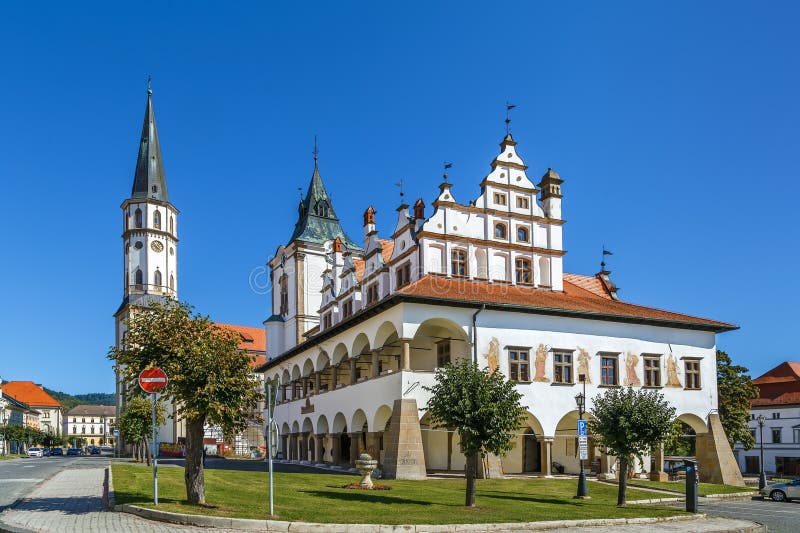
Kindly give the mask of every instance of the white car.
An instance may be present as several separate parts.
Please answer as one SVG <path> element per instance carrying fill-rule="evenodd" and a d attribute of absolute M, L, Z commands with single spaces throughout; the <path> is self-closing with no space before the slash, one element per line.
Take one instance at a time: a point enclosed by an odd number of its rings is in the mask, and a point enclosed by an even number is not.
<path fill-rule="evenodd" d="M 40 448 L 33 447 L 28 449 L 27 454 L 28 457 L 43 457 L 43 450 Z"/>

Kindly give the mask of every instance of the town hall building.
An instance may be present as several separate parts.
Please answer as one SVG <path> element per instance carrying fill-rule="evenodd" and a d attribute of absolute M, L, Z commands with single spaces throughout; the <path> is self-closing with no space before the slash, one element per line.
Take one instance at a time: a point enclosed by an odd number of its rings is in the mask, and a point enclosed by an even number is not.
<path fill-rule="evenodd" d="M 731 324 L 623 302 L 606 269 L 593 276 L 565 273 L 564 180 L 550 168 L 535 182 L 511 134 L 505 136 L 475 199 L 459 201 L 463 194 L 445 175 L 430 209 L 421 198 L 411 206 L 401 203 L 392 219 L 393 233 L 382 239 L 376 231 L 377 213 L 370 205 L 363 214 L 363 234 L 355 238 L 345 233 L 325 187 L 316 160 L 307 194 L 298 207 L 298 218 L 288 242 L 279 246 L 269 262 L 272 283 L 271 316 L 266 319 L 267 361 L 259 370 L 281 387 L 275 414 L 279 426 L 281 455 L 289 461 L 350 466 L 364 451 L 377 458 L 386 478 L 423 479 L 429 471 L 463 471 L 465 462 L 456 433 L 435 427 L 425 410 L 436 369 L 458 359 L 472 359 L 482 367 L 497 369 L 516 383 L 528 415 L 507 456 L 486 458 L 482 471 L 487 476 L 512 473 L 577 473 L 576 427 L 578 416 L 575 397 L 585 383 L 589 410 L 594 398 L 608 388 L 625 387 L 656 389 L 677 409 L 677 416 L 697 433 L 697 452 L 703 480 L 739 484 L 741 477 L 719 421 L 715 361 L 716 335 L 737 328 Z M 589 462 L 599 476 L 613 477 L 615 459 L 593 444 Z M 663 480 L 663 446 L 635 470 Z"/>

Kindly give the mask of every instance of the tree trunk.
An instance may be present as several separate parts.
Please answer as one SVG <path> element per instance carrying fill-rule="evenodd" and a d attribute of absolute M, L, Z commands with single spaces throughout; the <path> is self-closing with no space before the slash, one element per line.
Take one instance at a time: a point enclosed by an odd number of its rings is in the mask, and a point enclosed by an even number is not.
<path fill-rule="evenodd" d="M 131 444 L 132 448 L 132 455 L 134 462 L 139 462 L 139 451 L 138 442 L 134 439 Z"/>
<path fill-rule="evenodd" d="M 190 503 L 197 504 L 205 504 L 204 472 L 203 471 L 203 450 L 204 418 L 189 418 L 186 423 L 187 436 L 186 441 L 185 472 L 185 482 L 187 498 Z"/>
<path fill-rule="evenodd" d="M 476 480 L 478 461 L 478 452 L 470 453 L 466 458 L 466 498 L 465 505 L 469 507 L 474 507 L 476 499 Z"/>
<path fill-rule="evenodd" d="M 619 474 L 618 496 L 618 506 L 622 507 L 626 506 L 626 497 L 627 481 L 628 469 L 629 467 L 627 458 L 620 456 L 619 461 L 620 462 L 618 476 Z"/>
<path fill-rule="evenodd" d="M 150 442 L 149 444 L 146 437 L 142 437 L 142 446 L 144 450 L 144 454 L 146 461 L 146 466 L 151 466 L 151 460 L 152 456 Z"/>

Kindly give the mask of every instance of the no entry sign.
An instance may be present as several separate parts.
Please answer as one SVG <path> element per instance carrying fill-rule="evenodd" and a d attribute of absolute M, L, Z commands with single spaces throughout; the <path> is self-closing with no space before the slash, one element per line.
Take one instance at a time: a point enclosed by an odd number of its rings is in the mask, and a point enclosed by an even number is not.
<path fill-rule="evenodd" d="M 143 370 L 140 374 L 138 380 L 140 386 L 146 393 L 157 393 L 163 390 L 167 386 L 168 380 L 167 376 L 164 371 L 157 367 Z"/>

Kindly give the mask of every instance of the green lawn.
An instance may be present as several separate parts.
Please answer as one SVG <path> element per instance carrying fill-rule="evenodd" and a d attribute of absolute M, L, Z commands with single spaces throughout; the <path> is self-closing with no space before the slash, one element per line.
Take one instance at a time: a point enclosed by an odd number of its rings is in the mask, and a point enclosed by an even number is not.
<path fill-rule="evenodd" d="M 667 482 L 644 480 L 636 480 L 628 481 L 628 487 L 639 486 L 655 489 L 662 489 L 676 492 L 685 493 L 685 481 Z M 751 487 L 744 487 L 707 483 L 699 483 L 699 495 L 703 496 L 711 494 L 725 494 L 741 492 L 752 492 L 755 490 Z"/>
<path fill-rule="evenodd" d="M 9 454 L 11 455 L 0 455 L 0 460 L 8 460 L 21 458 L 25 458 L 27 456 L 23 455 Z"/>
<path fill-rule="evenodd" d="M 576 480 L 515 479 L 478 481 L 477 508 L 469 510 L 463 506 L 465 486 L 464 479 L 440 479 L 421 481 L 384 481 L 393 489 L 388 491 L 366 491 L 343 489 L 341 485 L 358 481 L 358 476 L 276 473 L 275 478 L 275 508 L 278 519 L 336 523 L 430 524 L 539 521 L 564 519 L 617 518 L 641 516 L 659 517 L 683 514 L 679 509 L 644 506 L 616 507 L 616 486 L 591 483 L 590 488 L 591 500 L 575 500 Z M 268 505 L 267 478 L 266 473 L 217 470 L 205 470 L 207 507 L 190 506 L 185 500 L 182 468 L 159 468 L 159 509 L 174 512 L 246 518 L 267 518 Z M 113 479 L 117 504 L 133 504 L 152 507 L 152 469 L 129 465 L 113 465 Z M 631 500 L 653 498 L 653 492 L 629 489 L 627 497 Z"/>

